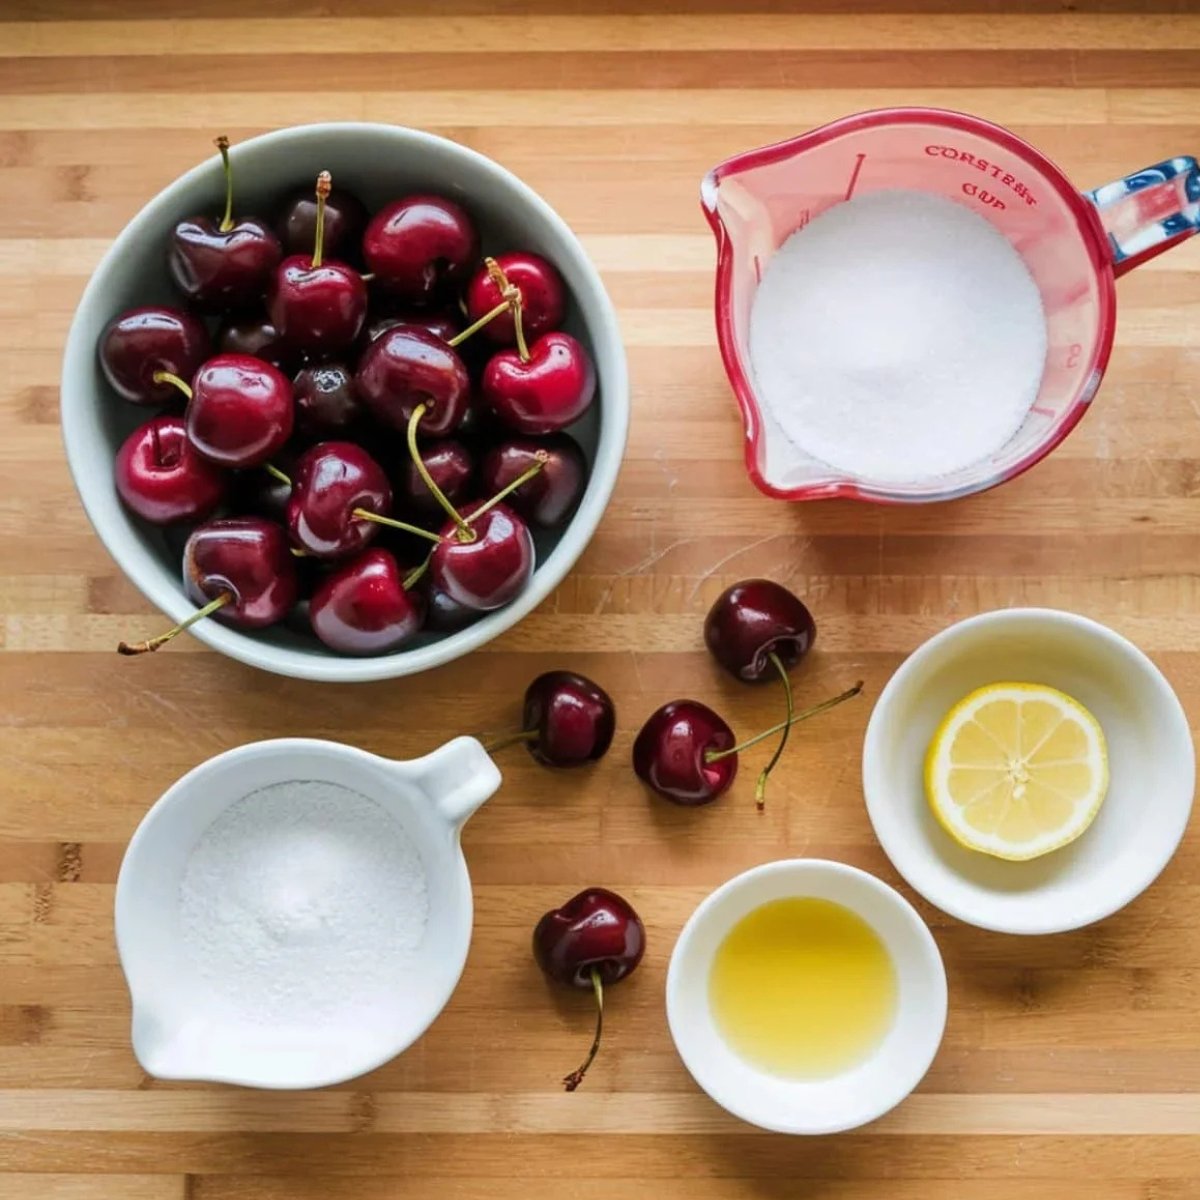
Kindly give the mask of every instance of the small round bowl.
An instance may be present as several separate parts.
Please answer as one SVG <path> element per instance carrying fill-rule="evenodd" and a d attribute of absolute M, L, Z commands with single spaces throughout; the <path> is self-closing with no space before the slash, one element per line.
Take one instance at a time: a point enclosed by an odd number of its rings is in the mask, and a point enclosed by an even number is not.
<path fill-rule="evenodd" d="M 540 253 L 558 266 L 570 294 L 566 327 L 591 350 L 598 376 L 597 402 L 570 431 L 584 450 L 591 471 L 586 491 L 570 523 L 561 531 L 535 532 L 537 568 L 528 586 L 512 603 L 452 635 L 423 634 L 403 651 L 372 658 L 344 658 L 281 626 L 252 635 L 208 619 L 190 631 L 212 648 L 245 663 L 283 675 L 325 681 L 366 681 L 412 674 L 464 656 L 514 625 L 541 603 L 566 575 L 597 528 L 616 480 L 626 440 L 629 411 L 627 366 L 614 308 L 593 265 L 571 230 L 540 196 L 497 163 L 455 142 L 415 130 L 381 124 L 345 123 L 284 128 L 232 147 L 237 213 L 267 215 L 292 187 L 313 180 L 320 169 L 330 170 L 336 182 L 357 192 L 371 210 L 410 191 L 436 191 L 460 200 L 476 217 L 486 254 L 522 248 Z M 133 518 L 120 503 L 113 484 L 113 460 L 123 438 L 154 411 L 125 403 L 110 392 L 99 370 L 96 347 L 100 333 L 115 314 L 136 304 L 181 304 L 168 279 L 164 254 L 170 229 L 178 219 L 205 212 L 219 214 L 223 187 L 219 158 L 214 155 L 166 187 L 134 217 L 99 264 L 81 298 L 67 341 L 62 374 L 62 422 L 69 466 L 91 523 L 117 564 L 146 597 L 175 622 L 195 611 L 182 586 L 178 553 L 170 551 L 162 531 Z"/>
<path fill-rule="evenodd" d="M 870 1122 L 900 1103 L 923 1079 L 940 1045 L 947 1013 L 947 988 L 944 967 L 932 934 L 911 905 L 892 888 L 857 868 L 826 860 L 796 859 L 769 863 L 747 871 L 726 882 L 699 905 L 681 931 L 670 960 L 666 992 L 668 1022 L 678 1053 L 696 1082 L 718 1104 L 742 1120 L 774 1132 L 813 1135 L 844 1131 Z M 858 1066 L 828 1079 L 802 1081 L 769 1074 L 745 1061 L 728 1046 L 717 1029 L 708 1001 L 709 977 L 714 954 L 734 924 L 766 902 L 792 897 L 815 897 L 844 905 L 868 923 L 888 948 L 898 979 L 898 1002 L 894 1024 L 874 1052 Z"/>
<path fill-rule="evenodd" d="M 917 892 L 945 912 L 978 927 L 1015 934 L 1045 934 L 1074 929 L 1110 916 L 1142 892 L 1165 867 L 1183 836 L 1191 810 L 1195 776 L 1193 744 L 1186 715 L 1170 684 L 1147 656 L 1125 638 L 1095 621 L 1071 613 L 1042 609 L 1010 609 L 962 620 L 928 641 L 901 665 L 881 694 L 868 725 L 863 752 L 863 782 L 868 812 L 878 839 L 897 870 Z M 923 765 L 927 747 L 940 721 L 953 704 L 978 687 L 1004 681 L 1042 683 L 1075 697 L 1096 716 L 1106 736 L 1110 769 L 1110 788 L 1096 820 L 1080 838 L 1064 848 L 1028 862 L 1005 861 L 961 847 L 937 824 L 924 795 Z"/>

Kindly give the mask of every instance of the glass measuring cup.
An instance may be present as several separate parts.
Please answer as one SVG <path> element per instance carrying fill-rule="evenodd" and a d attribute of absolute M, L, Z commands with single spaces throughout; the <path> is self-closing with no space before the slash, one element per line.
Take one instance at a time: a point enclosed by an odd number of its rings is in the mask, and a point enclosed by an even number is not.
<path fill-rule="evenodd" d="M 892 108 L 849 116 L 796 138 L 735 156 L 714 168 L 701 183 L 701 204 L 717 239 L 716 322 L 720 350 L 745 422 L 745 464 L 753 482 L 769 496 L 797 500 L 842 497 L 894 503 L 946 500 L 990 488 L 1023 472 L 1051 451 L 1081 419 L 1098 388 L 1109 356 L 1115 329 L 1115 278 L 1200 230 L 1200 170 L 1194 157 L 1176 157 L 1085 193 L 1078 192 L 1059 168 L 1033 147 L 1000 126 L 966 114 L 928 108 Z M 1047 321 L 1048 352 L 1039 393 L 1021 429 L 996 453 L 953 474 L 902 484 L 852 476 L 814 458 L 791 441 L 757 397 L 748 348 L 751 303 L 767 262 L 785 239 L 824 210 L 857 194 L 896 188 L 924 190 L 957 201 L 989 220 L 1019 251 L 1039 288 Z"/>

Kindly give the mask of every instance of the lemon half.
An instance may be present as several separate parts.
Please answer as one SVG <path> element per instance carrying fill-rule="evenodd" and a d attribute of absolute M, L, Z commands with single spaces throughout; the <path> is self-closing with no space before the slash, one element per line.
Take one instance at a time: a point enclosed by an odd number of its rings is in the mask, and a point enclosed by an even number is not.
<path fill-rule="evenodd" d="M 1049 686 L 1021 683 L 997 683 L 975 690 L 948 712 L 932 738 L 925 761 L 925 791 L 932 811 L 951 837 L 967 848 L 1008 860 L 1030 860 L 1062 847 L 1077 839 L 1095 819 L 1107 792 L 1109 776 L 1105 737 L 1095 717 L 1073 698 Z"/>

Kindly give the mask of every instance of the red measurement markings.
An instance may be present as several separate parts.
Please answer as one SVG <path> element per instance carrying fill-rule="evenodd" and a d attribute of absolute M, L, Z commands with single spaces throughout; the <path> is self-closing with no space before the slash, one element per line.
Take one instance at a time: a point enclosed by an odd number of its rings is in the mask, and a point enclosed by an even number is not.
<path fill-rule="evenodd" d="M 1078 343 L 1073 343 L 1067 348 L 1066 367 L 1069 369 L 1073 368 L 1078 364 L 1082 351 L 1082 345 Z"/>
<path fill-rule="evenodd" d="M 851 175 L 845 196 L 845 201 L 851 198 L 859 177 L 866 155 L 860 152 L 856 157 L 856 162 Z"/>
<path fill-rule="evenodd" d="M 1054 411 L 1038 405 L 1032 405 L 1031 411 L 1040 415 L 1051 417 L 1056 415 Z"/>
<path fill-rule="evenodd" d="M 759 258 L 756 254 L 753 258 L 754 269 L 757 283 L 761 283 L 761 263 Z"/>

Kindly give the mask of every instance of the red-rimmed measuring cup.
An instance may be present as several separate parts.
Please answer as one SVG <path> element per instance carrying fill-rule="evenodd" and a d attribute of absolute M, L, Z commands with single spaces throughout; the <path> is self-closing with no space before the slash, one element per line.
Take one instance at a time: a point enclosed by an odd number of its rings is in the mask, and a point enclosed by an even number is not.
<path fill-rule="evenodd" d="M 791 140 L 741 154 L 717 166 L 703 180 L 700 198 L 717 240 L 716 321 L 720 350 L 746 425 L 746 465 L 754 484 L 771 496 L 788 499 L 847 497 L 883 502 L 925 502 L 948 499 L 990 488 L 1026 470 L 1053 449 L 1079 421 L 1099 386 L 1111 349 L 1115 325 L 1114 279 L 1200 230 L 1200 170 L 1194 157 L 1173 158 L 1086 193 L 1078 192 L 1059 168 L 1037 150 L 1004 128 L 972 116 L 938 109 L 895 108 L 850 116 Z M 790 441 L 757 398 L 748 349 L 751 304 L 763 270 L 780 243 L 822 211 L 853 196 L 896 187 L 931 192 L 963 204 L 992 222 L 1021 254 L 1041 292 L 1048 332 L 1047 359 L 1039 394 L 1023 426 L 1005 446 L 988 458 L 950 475 L 903 485 L 849 476 L 806 454 Z"/>

